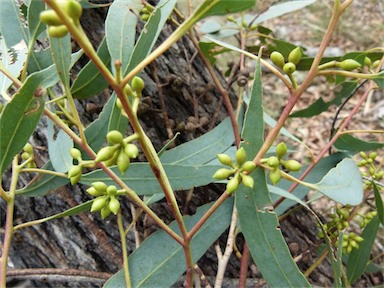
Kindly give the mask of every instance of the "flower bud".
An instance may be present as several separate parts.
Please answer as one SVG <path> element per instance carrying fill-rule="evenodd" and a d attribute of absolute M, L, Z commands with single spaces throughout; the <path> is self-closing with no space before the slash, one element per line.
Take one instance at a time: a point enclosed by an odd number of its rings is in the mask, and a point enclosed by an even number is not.
<path fill-rule="evenodd" d="M 72 158 L 77 160 L 81 159 L 81 154 L 80 150 L 79 150 L 76 148 L 71 148 L 70 151 L 69 151 Z"/>
<path fill-rule="evenodd" d="M 254 180 L 250 175 L 240 174 L 242 179 L 242 183 L 247 187 L 252 189 L 254 186 Z"/>
<path fill-rule="evenodd" d="M 117 161 L 117 159 L 120 153 L 120 149 L 117 149 L 114 153 L 112 158 L 108 159 L 109 160 L 104 161 L 104 164 L 108 167 L 115 165 Z"/>
<path fill-rule="evenodd" d="M 286 144 L 284 142 L 280 142 L 276 147 L 276 154 L 279 159 L 280 159 L 286 154 L 288 149 L 287 148 Z"/>
<path fill-rule="evenodd" d="M 301 165 L 298 161 L 294 160 L 287 160 L 285 161 L 281 160 L 282 165 L 288 170 L 291 171 L 299 171 L 301 169 Z"/>
<path fill-rule="evenodd" d="M 70 181 L 71 185 L 73 185 L 77 184 L 80 180 L 82 176 L 82 174 L 77 174 L 79 175 L 76 175 L 72 177 L 70 177 Z"/>
<path fill-rule="evenodd" d="M 109 205 L 104 205 L 106 206 L 102 207 L 102 210 L 101 208 L 100 214 L 103 220 L 111 214 L 111 209 L 110 211 Z"/>
<path fill-rule="evenodd" d="M 23 151 L 27 152 L 28 154 L 33 155 L 33 147 L 30 143 L 26 143 L 24 147 L 23 146 Z"/>
<path fill-rule="evenodd" d="M 233 165 L 232 159 L 228 155 L 224 154 L 217 154 L 217 157 L 220 162 L 224 165 L 230 166 Z"/>
<path fill-rule="evenodd" d="M 124 91 L 127 96 L 134 96 L 135 93 L 133 91 L 130 85 L 128 84 L 124 87 Z"/>
<path fill-rule="evenodd" d="M 377 152 L 373 152 L 369 154 L 369 158 L 374 160 L 377 156 L 379 154 Z"/>
<path fill-rule="evenodd" d="M 220 168 L 222 169 L 217 170 L 213 176 L 214 180 L 215 179 L 223 180 L 226 179 L 230 176 L 235 172 L 234 170 L 230 170 L 225 168 Z"/>
<path fill-rule="evenodd" d="M 300 47 L 296 47 L 296 48 L 292 50 L 288 56 L 288 61 L 291 62 L 296 65 L 300 62 L 302 56 L 301 49 Z"/>
<path fill-rule="evenodd" d="M 374 69 L 379 66 L 381 60 L 377 60 L 375 61 L 374 61 L 372 65 L 372 69 Z"/>
<path fill-rule="evenodd" d="M 256 168 L 256 164 L 252 161 L 246 161 L 242 167 L 242 171 L 248 171 L 246 172 L 250 173 Z"/>
<path fill-rule="evenodd" d="M 113 196 L 111 196 L 110 199 L 110 201 L 108 206 L 111 212 L 115 214 L 116 215 L 120 208 L 120 204 L 118 200 Z"/>
<path fill-rule="evenodd" d="M 106 205 L 107 201 L 109 198 L 109 196 L 103 195 L 105 196 L 100 196 L 94 199 L 94 200 L 91 207 L 91 212 L 99 211 Z"/>
<path fill-rule="evenodd" d="M 145 84 L 142 78 L 135 76 L 132 80 L 131 85 L 132 89 L 139 95 L 141 95 L 141 93 L 144 88 Z"/>
<path fill-rule="evenodd" d="M 65 36 L 68 32 L 68 30 L 66 26 L 65 25 L 62 25 L 58 26 L 50 26 L 48 29 L 48 33 L 50 37 L 55 38 L 61 38 Z"/>
<path fill-rule="evenodd" d="M 68 174 L 68 178 L 71 178 L 76 176 L 80 174 L 81 176 L 82 172 L 82 167 L 80 165 L 77 165 L 73 166 L 69 169 Z"/>
<path fill-rule="evenodd" d="M 238 177 L 234 176 L 236 177 L 234 177 L 228 181 L 228 182 L 226 186 L 226 190 L 228 194 L 232 194 L 235 190 L 236 191 L 239 185 L 239 181 Z"/>
<path fill-rule="evenodd" d="M 149 19 L 150 15 L 148 14 L 142 14 L 141 16 L 141 20 L 145 22 Z"/>
<path fill-rule="evenodd" d="M 104 194 L 106 191 L 108 186 L 103 182 L 99 181 L 97 181 L 92 183 L 92 187 L 93 187 L 100 193 Z"/>
<path fill-rule="evenodd" d="M 123 142 L 123 136 L 121 132 L 116 130 L 112 130 L 108 132 L 106 136 L 107 140 L 110 144 L 119 144 Z"/>
<path fill-rule="evenodd" d="M 279 161 L 278 157 L 274 156 L 270 156 L 272 157 L 269 157 L 267 161 L 267 165 L 271 167 L 278 167 L 280 164 L 280 159 Z"/>
<path fill-rule="evenodd" d="M 369 67 L 371 66 L 372 62 L 372 61 L 369 57 L 365 57 L 364 60 L 364 64 Z"/>
<path fill-rule="evenodd" d="M 24 151 L 21 155 L 21 158 L 26 161 L 27 160 L 32 157 L 31 156 L 29 153 L 25 152 Z"/>
<path fill-rule="evenodd" d="M 98 191 L 93 187 L 90 187 L 85 191 L 92 196 L 97 197 L 102 195 L 105 193 L 101 193 Z"/>
<path fill-rule="evenodd" d="M 63 24 L 61 20 L 54 10 L 44 10 L 46 11 L 42 11 L 39 16 L 41 21 L 42 22 L 50 26 L 59 26 Z"/>
<path fill-rule="evenodd" d="M 281 171 L 277 168 L 275 168 L 271 170 L 269 174 L 270 179 L 272 184 L 274 185 L 278 183 L 280 181 L 281 177 Z"/>
<path fill-rule="evenodd" d="M 139 156 L 139 151 L 136 145 L 134 144 L 129 143 L 125 146 L 124 150 L 125 154 L 130 158 L 133 159 L 137 158 L 138 154 Z"/>
<path fill-rule="evenodd" d="M 242 165 L 246 160 L 246 152 L 244 148 L 242 147 L 240 147 L 236 152 L 236 161 L 238 165 Z"/>
<path fill-rule="evenodd" d="M 102 162 L 112 158 L 116 150 L 116 147 L 110 146 L 106 146 L 99 150 L 96 157 L 95 162 Z"/>
<path fill-rule="evenodd" d="M 279 52 L 275 51 L 270 54 L 270 58 L 274 65 L 279 66 L 277 67 L 283 68 L 285 61 L 284 56 Z"/>
<path fill-rule="evenodd" d="M 123 175 L 129 167 L 130 163 L 130 159 L 128 155 L 122 150 L 118 156 L 117 161 L 117 166 L 119 170 Z"/>
<path fill-rule="evenodd" d="M 116 186 L 112 185 L 109 185 L 106 190 L 106 192 L 109 196 L 113 196 L 116 195 L 117 191 L 117 190 Z"/>
<path fill-rule="evenodd" d="M 80 16 L 81 17 L 83 10 L 82 12 L 82 7 L 80 3 L 74 0 L 68 0 L 65 5 L 66 11 L 70 17 L 74 20 L 79 20 Z"/>
<path fill-rule="evenodd" d="M 349 71 L 353 70 L 357 68 L 361 67 L 361 64 L 355 60 L 351 59 L 347 59 L 341 62 L 338 62 L 336 63 L 336 67 L 338 67 L 344 70 Z"/>
<path fill-rule="evenodd" d="M 294 63 L 290 62 L 286 63 L 283 67 L 283 71 L 287 74 L 291 74 L 295 72 L 296 70 L 296 65 Z"/>

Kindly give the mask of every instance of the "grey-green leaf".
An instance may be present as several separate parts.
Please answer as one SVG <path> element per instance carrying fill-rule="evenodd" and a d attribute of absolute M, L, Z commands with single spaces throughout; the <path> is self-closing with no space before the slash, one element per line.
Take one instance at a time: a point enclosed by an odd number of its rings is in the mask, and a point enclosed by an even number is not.
<path fill-rule="evenodd" d="M 56 38 L 50 37 L 50 42 L 52 54 L 53 59 L 59 76 L 64 86 L 69 86 L 69 72 L 71 60 L 71 49 L 70 34 L 68 33 L 67 35 L 61 38 Z"/>
<path fill-rule="evenodd" d="M 233 13 L 242 11 L 254 7 L 256 0 L 238 0 L 234 3 L 233 1 L 223 0 L 205 0 L 195 11 L 192 15 L 200 20 L 206 17 L 216 15 L 225 15 L 229 13 Z"/>
<path fill-rule="evenodd" d="M 346 158 L 341 161 L 337 166 L 329 171 L 320 182 L 316 184 L 312 184 L 311 187 L 315 189 L 333 200 L 340 203 L 344 205 L 356 205 L 360 204 L 363 198 L 363 193 L 362 180 L 360 172 L 355 162 L 351 159 Z"/>
<path fill-rule="evenodd" d="M 59 130 L 57 134 L 55 132 L 54 123 L 48 118 L 47 132 L 48 150 L 50 160 L 55 170 L 55 171 L 64 173 L 67 172 L 72 165 L 72 158 L 69 152 L 73 145 L 73 140 L 63 130 Z"/>
<path fill-rule="evenodd" d="M 171 287 L 185 271 L 185 260 L 182 247 L 166 233 L 163 231 L 158 231 L 147 238 L 129 257 L 129 266 L 131 278 L 131 285 L 136 288 L 155 287 Z M 198 261 L 201 257 L 218 237 L 222 234 L 229 225 L 233 206 L 233 199 L 229 199 L 221 205 L 198 231 L 192 239 L 191 244 L 193 262 Z M 193 216 L 183 216 L 187 229 L 191 229 L 209 208 L 213 204 L 211 203 L 198 208 L 196 212 Z M 121 270 L 110 278 L 103 286 L 105 288 L 125 288 L 124 272 Z M 179 231 L 175 221 L 169 225 L 175 231 Z"/>
<path fill-rule="evenodd" d="M 45 5 L 43 1 L 37 1 L 35 0 L 30 2 L 30 4 L 28 8 L 28 25 L 29 35 L 31 39 L 36 39 L 38 35 L 44 31 L 45 27 L 45 25 L 41 22 L 39 17 L 41 12 L 45 10 Z"/>

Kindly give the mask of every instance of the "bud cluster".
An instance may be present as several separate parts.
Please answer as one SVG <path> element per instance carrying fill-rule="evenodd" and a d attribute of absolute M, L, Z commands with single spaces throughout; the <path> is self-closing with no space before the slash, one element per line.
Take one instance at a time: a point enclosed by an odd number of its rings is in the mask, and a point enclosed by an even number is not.
<path fill-rule="evenodd" d="M 141 20 L 145 22 L 148 20 L 150 16 L 154 9 L 154 7 L 148 3 L 147 2 L 145 6 L 141 11 Z"/>
<path fill-rule="evenodd" d="M 111 166 L 116 165 L 121 173 L 124 174 L 128 168 L 130 164 L 130 159 L 133 159 L 137 157 L 139 153 L 138 147 L 134 144 L 128 142 L 132 140 L 132 137 L 128 137 L 124 139 L 122 133 L 116 130 L 112 130 L 106 135 L 109 145 L 99 150 L 96 157 L 95 162 L 104 162 L 107 167 Z"/>
<path fill-rule="evenodd" d="M 372 187 L 372 180 L 379 181 L 384 178 L 384 170 L 380 165 L 376 167 L 375 164 L 375 160 L 378 155 L 377 152 L 372 152 L 368 155 L 364 152 L 360 152 L 359 154 L 362 159 L 362 160 L 357 163 L 358 166 L 366 169 L 362 173 L 363 176 L 371 178 L 370 180 L 366 180 L 364 183 L 364 190 Z"/>
<path fill-rule="evenodd" d="M 28 161 L 27 166 L 27 168 L 35 168 L 37 167 L 35 162 L 34 161 L 34 155 L 33 146 L 29 143 L 27 143 L 23 148 L 23 154 L 22 152 L 21 157 L 24 161 Z"/>
<path fill-rule="evenodd" d="M 298 161 L 294 160 L 284 160 L 282 159 L 286 154 L 288 150 L 286 145 L 283 141 L 276 146 L 276 156 L 272 156 L 266 159 L 262 159 L 262 163 L 266 163 L 268 166 L 272 168 L 270 171 L 269 175 L 271 182 L 273 185 L 277 184 L 280 180 L 282 176 L 281 174 L 280 165 L 281 165 L 286 169 L 289 171 L 298 171 L 301 169 L 301 165 Z"/>
<path fill-rule="evenodd" d="M 68 29 L 62 22 L 60 18 L 54 10 L 50 9 L 40 13 L 40 21 L 48 25 L 48 34 L 52 37 L 59 38 L 63 37 L 68 33 Z M 79 25 L 79 20 L 82 14 L 82 6 L 78 1 L 74 0 L 62 0 L 58 1 L 56 0 L 62 11 L 69 16 L 70 21 L 73 21 L 77 25 Z"/>
<path fill-rule="evenodd" d="M 270 58 L 274 65 L 281 68 L 285 73 L 290 75 L 296 71 L 296 66 L 300 61 L 302 56 L 301 47 L 297 47 L 291 51 L 288 56 L 288 62 L 286 62 L 284 57 L 280 52 L 276 51 L 272 52 L 270 56 Z"/>
<path fill-rule="evenodd" d="M 92 183 L 90 188 L 85 191 L 92 196 L 96 197 L 93 202 L 91 208 L 90 212 L 95 212 L 99 211 L 103 220 L 112 213 L 116 215 L 120 208 L 120 204 L 117 199 L 118 195 L 117 187 L 113 185 L 107 186 L 104 182 L 98 181 Z"/>
<path fill-rule="evenodd" d="M 224 168 L 218 169 L 212 177 L 216 179 L 223 180 L 230 178 L 226 186 L 226 190 L 228 194 L 231 194 L 238 189 L 240 183 L 242 183 L 249 188 L 253 188 L 254 184 L 254 180 L 249 174 L 256 168 L 256 164 L 252 161 L 246 161 L 246 150 L 242 147 L 236 151 L 235 157 L 236 159 L 235 164 L 232 160 L 231 157 L 225 154 L 218 154 L 217 157 L 220 162 L 224 165 L 230 167 L 230 169 Z"/>
<path fill-rule="evenodd" d="M 364 239 L 360 236 L 356 235 L 354 232 L 352 232 L 348 234 L 343 234 L 343 238 L 342 249 L 343 253 L 348 254 L 354 249 L 359 249 L 359 245 L 358 243 L 362 242 Z M 338 245 L 338 241 L 336 241 L 336 245 Z"/>

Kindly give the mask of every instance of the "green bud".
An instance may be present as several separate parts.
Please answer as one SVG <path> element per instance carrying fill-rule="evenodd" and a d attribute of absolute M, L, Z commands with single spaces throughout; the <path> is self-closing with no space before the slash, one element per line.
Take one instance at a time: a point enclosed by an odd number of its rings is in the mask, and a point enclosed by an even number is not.
<path fill-rule="evenodd" d="M 124 151 L 127 156 L 132 159 L 138 158 L 136 157 L 139 155 L 139 151 L 136 145 L 134 144 L 129 143 L 124 147 Z"/>
<path fill-rule="evenodd" d="M 374 61 L 372 65 L 372 69 L 374 69 L 379 66 L 381 60 L 377 60 L 375 61 Z"/>
<path fill-rule="evenodd" d="M 291 62 L 296 65 L 300 62 L 302 56 L 301 49 L 300 47 L 297 47 L 291 51 L 288 57 L 288 61 Z"/>
<path fill-rule="evenodd" d="M 283 67 L 283 71 L 287 74 L 291 74 L 295 72 L 296 70 L 296 65 L 294 63 L 290 62 L 286 63 Z"/>
<path fill-rule="evenodd" d="M 107 140 L 110 144 L 118 144 L 123 143 L 123 136 L 121 132 L 116 130 L 112 130 L 108 132 L 106 136 Z"/>
<path fill-rule="evenodd" d="M 360 236 L 356 235 L 354 238 L 355 241 L 357 242 L 361 242 L 365 239 Z"/>
<path fill-rule="evenodd" d="M 256 164 L 252 161 L 246 161 L 242 167 L 242 171 L 248 171 L 246 172 L 250 173 L 256 168 Z"/>
<path fill-rule="evenodd" d="M 108 186 L 103 182 L 99 181 L 97 181 L 92 183 L 92 187 L 93 187 L 100 193 L 104 194 L 106 191 Z"/>
<path fill-rule="evenodd" d="M 54 10 L 44 10 L 46 11 L 42 11 L 39 16 L 41 21 L 42 22 L 50 26 L 59 26 L 63 24 L 61 20 Z"/>
<path fill-rule="evenodd" d="M 254 186 L 254 180 L 251 176 L 243 174 L 240 174 L 242 179 L 242 183 L 247 187 L 252 189 Z"/>
<path fill-rule="evenodd" d="M 230 166 L 233 165 L 232 159 L 228 155 L 224 154 L 217 154 L 217 157 L 220 162 L 224 165 Z"/>
<path fill-rule="evenodd" d="M 361 158 L 366 159 L 368 158 L 367 154 L 365 152 L 361 151 L 359 154 Z"/>
<path fill-rule="evenodd" d="M 278 167 L 280 164 L 280 159 L 279 161 L 278 157 L 274 156 L 270 156 L 272 157 L 269 157 L 267 161 L 267 165 L 271 167 Z"/>
<path fill-rule="evenodd" d="M 285 160 L 287 161 L 281 160 L 282 165 L 288 170 L 291 171 L 299 171 L 301 169 L 301 165 L 298 161 L 294 160 Z"/>
<path fill-rule="evenodd" d="M 108 206 L 111 212 L 115 214 L 116 215 L 120 208 L 120 204 L 118 200 L 113 196 L 111 198 L 110 196 L 110 201 Z"/>
<path fill-rule="evenodd" d="M 150 14 L 150 12 L 147 7 L 144 7 L 141 11 L 142 14 Z"/>
<path fill-rule="evenodd" d="M 369 154 L 369 158 L 374 160 L 377 156 L 379 154 L 377 152 L 373 152 Z"/>
<path fill-rule="evenodd" d="M 375 174 L 375 178 L 378 180 L 384 177 L 384 170 L 381 170 L 381 171 Z"/>
<path fill-rule="evenodd" d="M 112 146 L 106 146 L 99 150 L 98 154 L 97 152 L 97 158 L 96 156 L 95 162 L 102 162 L 112 158 L 117 148 Z"/>
<path fill-rule="evenodd" d="M 353 248 L 358 249 L 359 247 L 358 243 L 354 240 L 351 240 L 349 243 Z"/>
<path fill-rule="evenodd" d="M 274 185 L 278 183 L 280 181 L 281 177 L 281 173 L 280 169 L 276 168 L 275 168 L 271 170 L 269 174 L 270 179 L 272 184 Z"/>
<path fill-rule="evenodd" d="M 31 155 L 33 155 L 33 147 L 30 143 L 26 143 L 24 147 L 23 146 L 23 151 L 24 151 L 30 154 Z"/>
<path fill-rule="evenodd" d="M 81 17 L 82 13 L 82 7 L 80 3 L 74 0 L 68 0 L 65 7 L 68 14 L 73 20 L 77 20 Z"/>
<path fill-rule="evenodd" d="M 124 87 L 124 91 L 127 96 L 134 96 L 135 94 L 132 89 L 130 85 L 128 84 Z"/>
<path fill-rule="evenodd" d="M 149 19 L 150 15 L 148 14 L 142 14 L 141 16 L 141 20 L 145 22 Z"/>
<path fill-rule="evenodd" d="M 70 154 L 72 158 L 77 160 L 81 159 L 81 154 L 80 150 L 79 150 L 76 148 L 71 148 L 70 150 Z"/>
<path fill-rule="evenodd" d="M 71 178 L 82 174 L 82 167 L 80 165 L 76 165 L 74 166 L 73 166 L 69 169 L 68 174 L 68 178 Z"/>
<path fill-rule="evenodd" d="M 109 160 L 104 161 L 104 164 L 108 167 L 115 165 L 117 161 L 117 159 L 120 153 L 120 149 L 117 149 L 114 153 L 112 158 L 108 159 Z"/>
<path fill-rule="evenodd" d="M 116 106 L 121 110 L 123 110 L 123 107 L 121 102 L 119 98 L 117 98 L 116 101 Z"/>
<path fill-rule="evenodd" d="M 213 176 L 214 180 L 215 179 L 223 180 L 226 179 L 230 176 L 235 172 L 234 170 L 230 170 L 225 168 L 220 168 L 222 169 L 217 170 Z"/>
<path fill-rule="evenodd" d="M 94 200 L 91 207 L 91 212 L 100 211 L 107 203 L 108 198 L 109 200 L 109 196 L 105 195 L 104 196 L 100 196 L 94 199 Z"/>
<path fill-rule="evenodd" d="M 79 175 L 76 175 L 72 177 L 70 177 L 70 181 L 71 185 L 73 185 L 77 184 L 80 180 L 82 176 L 82 174 L 77 174 Z"/>
<path fill-rule="evenodd" d="M 371 175 L 375 175 L 375 171 L 376 172 L 374 167 L 370 166 L 369 169 L 369 174 Z"/>
<path fill-rule="evenodd" d="M 102 195 L 105 193 L 101 193 L 93 187 L 90 187 L 85 191 L 92 196 L 97 197 Z"/>
<path fill-rule="evenodd" d="M 143 79 L 138 76 L 135 76 L 132 80 L 131 85 L 132 89 L 139 95 L 141 95 L 142 91 L 144 88 L 145 84 L 143 80 Z"/>
<path fill-rule="evenodd" d="M 336 67 L 338 67 L 344 70 L 349 71 L 353 70 L 357 68 L 361 67 L 361 64 L 355 60 L 351 59 L 346 59 L 341 62 L 337 62 L 336 65 Z"/>
<path fill-rule="evenodd" d="M 55 38 L 61 38 L 65 36 L 68 32 L 68 30 L 66 26 L 65 25 L 62 25 L 58 26 L 49 26 L 48 29 L 48 33 L 50 37 Z"/>
<path fill-rule="evenodd" d="M 275 65 L 281 68 L 285 65 L 285 61 L 284 56 L 279 52 L 275 51 L 270 54 L 270 58 L 274 65 Z"/>
<path fill-rule="evenodd" d="M 117 161 L 117 166 L 119 170 L 123 175 L 129 167 L 130 163 L 130 159 L 128 155 L 122 150 L 118 156 Z"/>
<path fill-rule="evenodd" d="M 27 160 L 32 157 L 31 156 L 29 153 L 25 152 L 24 151 L 21 155 L 21 158 L 26 161 Z"/>
<path fill-rule="evenodd" d="M 371 67 L 372 61 L 369 57 L 365 57 L 364 60 L 364 64 L 369 67 L 370 65 Z"/>
<path fill-rule="evenodd" d="M 242 147 L 240 147 L 236 152 L 236 162 L 238 165 L 242 165 L 246 160 L 246 152 L 244 148 Z"/>
<path fill-rule="evenodd" d="M 102 210 L 101 208 L 100 214 L 103 220 L 111 214 L 111 209 L 110 211 L 109 205 L 104 205 L 106 206 L 102 207 Z"/>
<path fill-rule="evenodd" d="M 228 194 L 232 194 L 235 190 L 236 191 L 239 185 L 239 181 L 238 177 L 234 176 L 236 177 L 234 177 L 228 181 L 227 185 L 226 186 L 226 191 Z"/>
<path fill-rule="evenodd" d="M 234 17 L 232 16 L 228 16 L 227 19 L 230 23 L 231 22 L 236 23 L 236 21 Z"/>
<path fill-rule="evenodd" d="M 279 159 L 280 159 L 286 154 L 288 149 L 287 148 L 286 144 L 284 142 L 280 142 L 276 147 L 276 154 Z"/>
<path fill-rule="evenodd" d="M 109 185 L 106 190 L 107 195 L 112 196 L 116 195 L 117 191 L 117 190 L 116 186 L 112 185 Z"/>

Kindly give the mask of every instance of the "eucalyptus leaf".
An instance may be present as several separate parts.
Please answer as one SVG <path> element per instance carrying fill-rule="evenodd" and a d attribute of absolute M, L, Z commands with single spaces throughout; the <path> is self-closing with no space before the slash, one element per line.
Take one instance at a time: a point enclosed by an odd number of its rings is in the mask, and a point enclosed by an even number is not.
<path fill-rule="evenodd" d="M 165 164 L 163 165 L 173 190 L 184 190 L 205 185 L 212 183 L 214 179 L 212 177 L 216 171 L 223 166 L 206 165 L 202 166 L 194 165 L 187 165 Z M 139 195 L 150 195 L 162 192 L 161 188 L 148 163 L 139 162 L 141 163 L 132 163 L 124 175 L 123 176 L 115 166 L 111 168 L 113 172 L 119 175 L 120 179 L 125 183 Z M 94 182 L 101 181 L 109 185 L 117 185 L 103 170 L 99 169 L 83 175 L 80 181 L 81 184 L 90 185 Z"/>
<path fill-rule="evenodd" d="M 69 72 L 71 60 L 71 44 L 70 35 L 68 32 L 65 37 L 57 38 L 50 37 L 50 42 L 53 60 L 59 76 L 61 80 L 65 87 L 69 87 Z"/>
<path fill-rule="evenodd" d="M 362 180 L 360 172 L 355 162 L 351 159 L 346 158 L 341 161 L 337 166 L 329 171 L 319 183 L 315 184 L 310 184 L 312 188 L 317 190 L 331 199 L 344 205 L 356 205 L 360 204 L 363 198 L 363 193 Z"/>
<path fill-rule="evenodd" d="M 272 203 L 267 186 L 265 172 L 259 167 L 250 174 L 256 184 L 252 190 L 241 184 L 236 193 L 236 203 L 241 229 L 247 243 L 253 259 L 270 287 L 310 287 L 309 283 L 300 271 L 293 260 L 283 236 L 279 228 L 278 219 L 276 213 L 267 209 Z M 264 127 L 262 101 L 261 65 L 259 60 L 256 63 L 255 78 L 242 132 L 242 139 L 244 139 L 241 145 L 245 150 L 249 158 L 253 158 L 263 144 Z"/>
<path fill-rule="evenodd" d="M 382 89 L 384 88 L 384 70 L 381 71 L 381 72 L 371 77 L 371 79 L 375 81 L 381 90 Z"/>
<path fill-rule="evenodd" d="M 114 104 L 110 115 L 109 116 L 108 131 L 116 130 L 121 132 L 124 135 L 128 127 L 128 122 L 129 122 L 128 118 L 122 115 L 121 110 L 116 104 L 115 104 Z M 115 91 L 112 95 L 115 99 L 115 103 L 117 98 Z"/>
<path fill-rule="evenodd" d="M 256 0 L 237 0 L 235 4 L 231 1 L 223 0 L 206 0 L 201 3 L 199 7 L 195 10 L 192 16 L 200 20 L 206 17 L 216 15 L 226 15 L 232 13 L 239 12 L 254 7 Z"/>
<path fill-rule="evenodd" d="M 3 37 L 7 47 L 9 49 L 18 44 L 22 41 L 27 45 L 29 41 L 29 35 L 28 35 L 21 18 L 21 12 L 18 6 L 16 1 L 12 0 L 1 0 L 0 19 L 0 31 Z"/>
<path fill-rule="evenodd" d="M 71 92 L 73 97 L 79 99 L 85 99 L 93 96 L 97 94 L 107 87 L 108 83 L 101 73 L 100 71 L 92 61 L 89 61 L 80 71 L 73 83 L 71 87 Z M 104 37 L 98 48 L 97 53 L 100 58 L 104 64 L 108 67 L 110 63 L 110 56 L 108 50 L 107 43 Z"/>
<path fill-rule="evenodd" d="M 151 287 L 171 287 L 185 271 L 185 259 L 182 246 L 175 241 L 165 231 L 158 231 L 149 236 L 129 257 L 129 266 L 132 287 L 140 288 Z M 197 232 L 191 240 L 192 259 L 195 263 L 201 258 L 208 249 L 229 226 L 233 207 L 233 199 L 227 199 L 208 219 L 202 227 Z M 194 215 L 183 217 L 186 228 L 189 230 L 197 223 L 212 204 L 212 203 L 199 207 Z M 103 288 L 125 288 L 125 283 L 124 272 L 121 270 L 114 275 L 104 284 Z M 180 235 L 177 225 L 174 221 L 168 226 Z"/>
<path fill-rule="evenodd" d="M 334 147 L 342 151 L 350 151 L 356 153 L 360 151 L 364 151 L 375 150 L 380 149 L 384 147 L 384 143 L 380 142 L 370 141 L 364 141 L 353 136 L 349 134 L 343 134 L 334 142 Z"/>
<path fill-rule="evenodd" d="M 365 228 L 361 236 L 364 240 L 359 244 L 359 249 L 353 249 L 351 252 L 346 265 L 346 273 L 348 281 L 352 284 L 363 274 L 367 266 L 370 256 L 372 249 L 373 244 L 376 238 L 380 222 L 377 214 L 368 224 Z"/>
<path fill-rule="evenodd" d="M 43 89 L 51 86 L 58 82 L 57 74 L 53 72 L 55 71 L 53 66 L 29 76 L 24 84 L 5 107 L 0 117 L 0 176 L 11 163 L 13 158 L 24 146 L 35 129 L 38 123 L 44 107 L 44 100 L 42 96 L 43 91 L 37 89 Z"/>
<path fill-rule="evenodd" d="M 378 185 L 374 182 L 373 181 L 373 185 L 375 201 L 378 216 L 379 216 L 380 221 L 383 226 L 384 224 L 384 204 L 382 199 L 381 196 Z"/>
<path fill-rule="evenodd" d="M 47 118 L 47 134 L 48 148 L 49 158 L 53 166 L 55 171 L 64 173 L 67 172 L 72 165 L 73 160 L 69 152 L 73 145 L 73 139 L 69 137 L 70 136 L 60 129 L 56 135 L 55 131 L 55 127 L 53 121 Z"/>
<path fill-rule="evenodd" d="M 45 27 L 45 26 L 40 20 L 40 13 L 45 10 L 45 5 L 43 1 L 39 1 L 33 0 L 35 1 L 31 1 L 30 5 L 28 7 L 28 25 L 29 35 L 31 39 L 36 39 L 38 35 L 44 31 Z"/>

